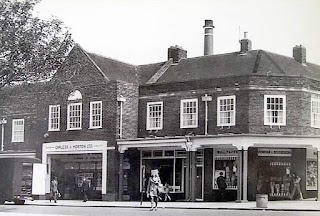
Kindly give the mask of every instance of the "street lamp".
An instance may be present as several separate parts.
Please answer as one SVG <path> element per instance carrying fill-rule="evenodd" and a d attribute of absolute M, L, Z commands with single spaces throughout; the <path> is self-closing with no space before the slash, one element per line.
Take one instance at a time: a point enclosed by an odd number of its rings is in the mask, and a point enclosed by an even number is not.
<path fill-rule="evenodd" d="M 1 151 L 4 151 L 4 126 L 7 122 L 6 118 L 2 118 L 0 121 L 1 127 L 2 136 L 1 137 Z"/>

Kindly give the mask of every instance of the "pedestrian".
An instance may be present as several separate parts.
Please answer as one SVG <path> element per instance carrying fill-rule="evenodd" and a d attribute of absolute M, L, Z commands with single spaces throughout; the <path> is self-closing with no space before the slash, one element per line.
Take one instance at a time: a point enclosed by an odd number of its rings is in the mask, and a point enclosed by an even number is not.
<path fill-rule="evenodd" d="M 82 179 L 81 190 L 83 197 L 83 202 L 87 202 L 88 201 L 88 197 L 87 195 L 89 188 L 89 184 L 88 180 L 84 177 Z"/>
<path fill-rule="evenodd" d="M 165 198 L 164 196 L 164 201 L 168 201 L 167 200 L 171 201 L 171 196 L 170 198 L 169 192 L 170 188 L 168 183 L 166 182 L 164 186 L 164 194 Z"/>
<path fill-rule="evenodd" d="M 217 183 L 219 190 L 219 201 L 225 201 L 225 190 L 227 186 L 225 177 L 223 176 L 223 172 L 218 173 L 221 175 L 217 178 Z"/>
<path fill-rule="evenodd" d="M 51 190 L 50 195 L 50 203 L 52 199 L 53 199 L 56 204 L 57 202 L 57 198 L 60 193 L 59 194 L 58 187 L 58 182 L 57 177 L 53 177 L 55 178 L 51 181 L 50 190 L 51 188 L 50 192 Z"/>
<path fill-rule="evenodd" d="M 151 175 L 149 178 L 147 188 L 147 197 L 150 198 L 151 203 L 151 207 L 150 211 L 157 210 L 158 203 L 159 199 L 159 189 L 161 185 L 161 180 L 159 176 L 159 173 L 157 169 L 153 169 L 155 170 L 151 170 Z"/>
<path fill-rule="evenodd" d="M 297 192 L 299 196 L 299 200 L 302 200 L 303 198 L 303 196 L 300 188 L 300 184 L 301 178 L 295 173 L 293 173 L 292 176 L 293 185 L 293 189 L 291 193 L 290 199 L 292 200 L 294 197 L 296 192 Z"/>

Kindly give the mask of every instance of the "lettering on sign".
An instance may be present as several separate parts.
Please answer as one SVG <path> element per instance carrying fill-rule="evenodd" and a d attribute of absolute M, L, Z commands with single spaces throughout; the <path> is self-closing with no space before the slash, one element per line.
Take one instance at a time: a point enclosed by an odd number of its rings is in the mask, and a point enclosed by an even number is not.
<path fill-rule="evenodd" d="M 233 155 L 231 156 L 236 156 L 238 153 L 237 149 L 218 149 L 220 150 L 216 150 L 216 155 L 219 156 L 229 156 Z"/>
<path fill-rule="evenodd" d="M 291 157 L 292 155 L 292 150 L 290 149 L 269 149 L 265 148 L 267 149 L 258 149 L 258 156 L 270 156 L 274 157 L 275 156 L 280 157 L 278 156 L 287 157 Z"/>

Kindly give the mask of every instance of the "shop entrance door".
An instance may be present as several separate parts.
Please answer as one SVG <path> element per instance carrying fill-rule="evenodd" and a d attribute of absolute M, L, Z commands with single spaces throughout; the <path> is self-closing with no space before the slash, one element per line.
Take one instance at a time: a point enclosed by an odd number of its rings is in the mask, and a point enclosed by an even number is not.
<path fill-rule="evenodd" d="M 202 201 L 203 200 L 202 191 L 203 193 L 202 187 L 203 189 L 203 182 L 202 167 L 198 166 L 196 170 L 196 179 L 195 196 L 196 200 Z"/>

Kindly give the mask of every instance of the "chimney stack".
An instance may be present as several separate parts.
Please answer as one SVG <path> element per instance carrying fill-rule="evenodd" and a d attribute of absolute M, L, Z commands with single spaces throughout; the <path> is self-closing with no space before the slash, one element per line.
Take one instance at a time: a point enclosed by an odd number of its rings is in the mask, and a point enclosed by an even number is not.
<path fill-rule="evenodd" d="M 248 39 L 248 32 L 244 32 L 244 38 L 240 40 L 240 44 L 241 46 L 240 50 L 240 54 L 244 54 L 247 53 L 247 52 L 252 50 L 252 44 L 251 40 Z"/>
<path fill-rule="evenodd" d="M 304 46 L 300 45 L 296 45 L 293 49 L 293 58 L 300 63 L 304 65 L 306 64 L 306 48 Z"/>
<path fill-rule="evenodd" d="M 205 24 L 203 28 L 204 28 L 204 55 L 213 55 L 213 28 L 214 30 L 213 21 L 211 20 L 205 20 Z"/>
<path fill-rule="evenodd" d="M 187 51 L 182 48 L 182 47 L 176 45 L 174 46 L 170 46 L 172 47 L 168 48 L 168 61 L 171 57 L 173 59 L 173 63 L 178 63 L 181 59 L 186 58 L 187 58 Z"/>

